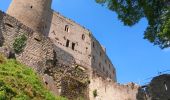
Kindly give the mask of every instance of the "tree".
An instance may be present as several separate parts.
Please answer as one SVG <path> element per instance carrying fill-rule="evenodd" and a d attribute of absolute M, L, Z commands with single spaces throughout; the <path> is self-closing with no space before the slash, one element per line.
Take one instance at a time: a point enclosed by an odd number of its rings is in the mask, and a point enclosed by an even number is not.
<path fill-rule="evenodd" d="M 145 18 L 144 17 L 148 20 L 148 24 L 147 28 L 144 33 L 144 39 L 148 39 L 149 41 L 155 45 L 159 45 L 161 49 L 165 48 L 170 47 L 170 0 L 96 0 L 96 2 L 103 5 L 104 6 L 108 7 L 108 9 L 109 9 L 116 12 L 118 15 L 118 17 L 124 24 L 125 25 L 131 26 L 139 22 L 141 18 Z"/>

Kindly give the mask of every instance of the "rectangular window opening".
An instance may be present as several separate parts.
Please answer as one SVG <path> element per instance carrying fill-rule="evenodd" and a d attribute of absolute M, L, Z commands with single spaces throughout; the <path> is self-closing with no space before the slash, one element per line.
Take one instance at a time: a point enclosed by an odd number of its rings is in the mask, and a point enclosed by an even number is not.
<path fill-rule="evenodd" d="M 66 47 L 69 47 L 69 42 L 71 41 L 67 39 L 66 43 Z"/>
<path fill-rule="evenodd" d="M 75 43 L 72 43 L 72 50 L 75 50 Z"/>

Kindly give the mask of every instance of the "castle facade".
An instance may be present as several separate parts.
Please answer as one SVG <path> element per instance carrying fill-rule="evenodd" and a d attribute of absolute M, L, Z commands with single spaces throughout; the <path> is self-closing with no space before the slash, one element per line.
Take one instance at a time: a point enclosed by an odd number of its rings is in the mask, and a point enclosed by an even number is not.
<path fill-rule="evenodd" d="M 56 55 L 59 61 L 63 63 L 71 64 L 73 63 L 76 65 L 88 70 L 92 70 L 96 71 L 102 76 L 106 78 L 108 78 L 116 82 L 116 72 L 114 67 L 107 55 L 106 53 L 106 49 L 97 41 L 91 32 L 80 25 L 69 19 L 52 10 L 51 7 L 52 0 L 22 0 L 12 0 L 12 2 L 8 10 L 7 9 L 7 14 L 8 14 L 14 17 L 30 28 L 50 38 L 56 46 L 68 53 L 65 53 L 56 48 Z"/>

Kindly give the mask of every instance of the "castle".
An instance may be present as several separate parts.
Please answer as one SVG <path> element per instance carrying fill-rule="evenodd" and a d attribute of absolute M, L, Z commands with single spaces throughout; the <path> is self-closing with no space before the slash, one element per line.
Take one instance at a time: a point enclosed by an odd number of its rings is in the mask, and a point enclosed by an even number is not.
<path fill-rule="evenodd" d="M 60 52 L 56 52 L 57 54 L 58 60 L 66 61 L 66 63 L 74 63 L 77 65 L 81 66 L 85 69 L 93 69 L 97 71 L 103 76 L 107 77 L 115 81 L 116 83 L 116 73 L 115 69 L 113 65 L 108 57 L 105 52 L 106 52 L 105 48 L 102 46 L 100 44 L 94 37 L 90 31 L 84 28 L 78 24 L 69 19 L 62 16 L 58 13 L 53 11 L 51 7 L 52 0 L 28 0 L 30 1 L 22 0 L 12 0 L 12 2 L 7 12 L 10 15 L 14 17 L 30 28 L 50 38 L 56 46 L 62 49 L 66 52 L 67 52 L 73 57 L 74 61 L 75 62 L 68 61 L 70 57 L 70 56 Z"/>
<path fill-rule="evenodd" d="M 146 100 L 142 98 L 145 97 L 140 91 L 140 86 L 133 83 L 131 83 L 124 85 L 117 83 L 116 75 L 116 71 L 113 65 L 110 60 L 106 54 L 106 50 L 95 38 L 91 32 L 80 25 L 56 12 L 51 9 L 52 0 L 12 0 L 12 2 L 8 10 L 7 9 L 7 14 L 0 11 L 0 53 L 4 53 L 8 58 L 15 58 L 19 61 L 33 68 L 42 76 L 44 83 L 54 94 L 58 95 L 62 95 L 69 98 L 69 100 L 79 100 L 80 97 L 85 99 L 83 100 Z M 14 45 L 15 41 L 23 35 L 27 38 L 24 42 L 23 48 L 20 53 L 15 52 Z"/>

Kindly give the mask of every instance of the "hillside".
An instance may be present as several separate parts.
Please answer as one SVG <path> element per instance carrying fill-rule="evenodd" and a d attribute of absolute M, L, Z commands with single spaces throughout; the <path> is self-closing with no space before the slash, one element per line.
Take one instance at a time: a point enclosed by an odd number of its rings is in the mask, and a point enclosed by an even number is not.
<path fill-rule="evenodd" d="M 24 65 L 20 64 L 20 63 L 13 59 L 8 59 L 4 58 L 0 53 L 0 100 L 37 100 L 67 100 L 61 97 L 56 97 L 51 93 L 44 87 L 42 82 L 38 76 L 33 70 L 29 68 Z"/>

